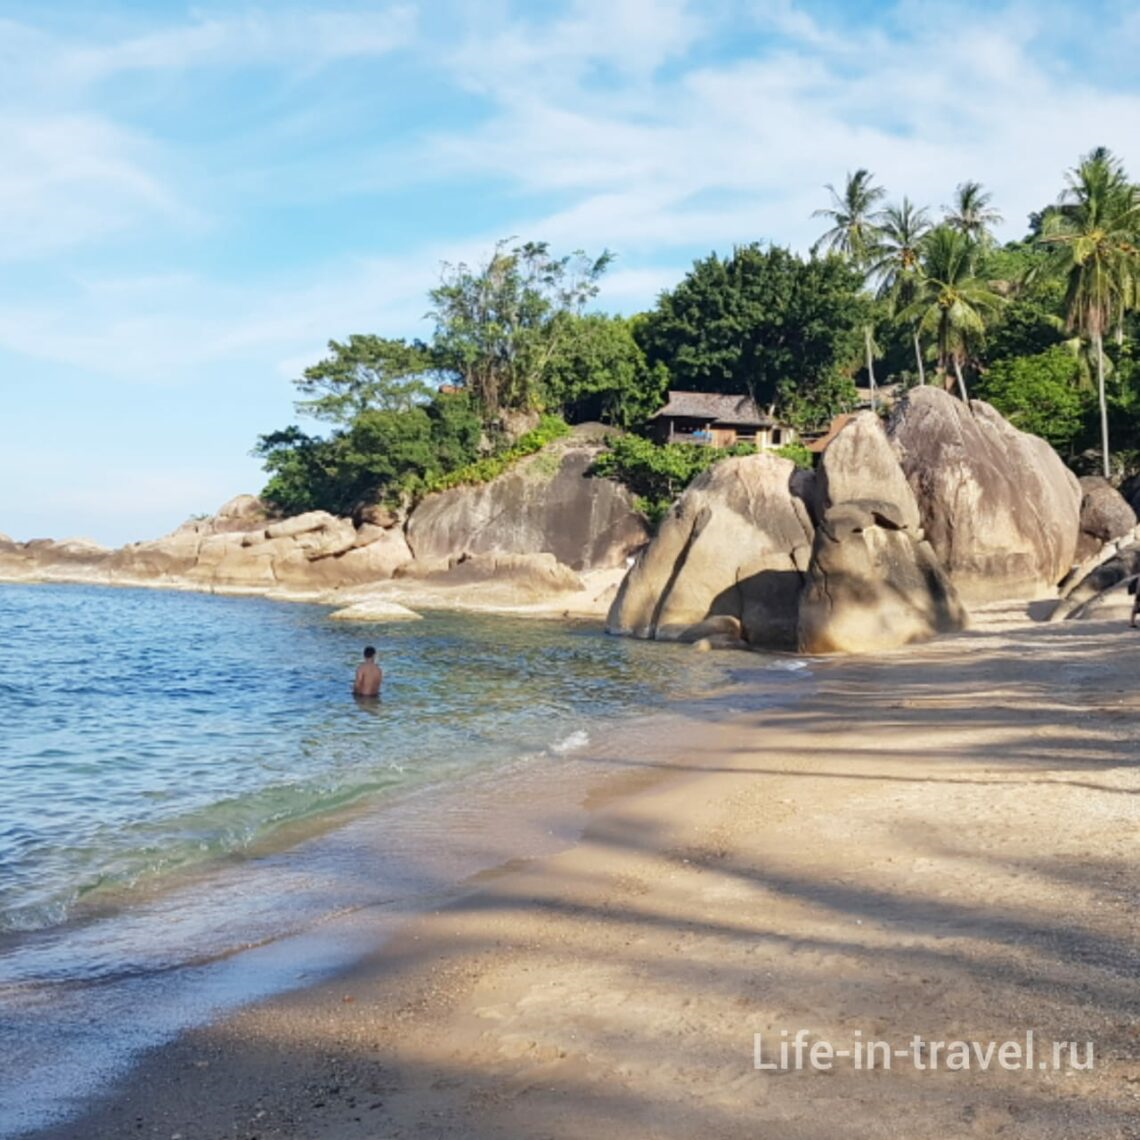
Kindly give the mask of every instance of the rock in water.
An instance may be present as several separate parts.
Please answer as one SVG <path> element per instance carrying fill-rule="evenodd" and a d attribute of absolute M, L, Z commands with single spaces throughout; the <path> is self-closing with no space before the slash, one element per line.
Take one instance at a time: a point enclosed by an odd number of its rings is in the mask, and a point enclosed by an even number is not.
<path fill-rule="evenodd" d="M 552 447 L 526 460 L 489 483 L 471 487 L 459 487 L 426 497 L 413 511 L 407 524 L 407 539 L 416 559 L 426 562 L 467 554 L 518 554 L 551 553 L 560 562 L 578 571 L 622 565 L 628 555 L 648 541 L 648 530 L 627 489 L 610 480 L 585 476 L 600 448 L 571 442 L 563 448 Z"/>
<path fill-rule="evenodd" d="M 695 641 L 707 636 L 723 643 L 730 639 L 765 648 L 794 649 L 796 644 L 796 613 L 814 531 L 806 500 L 812 491 L 813 477 L 782 458 L 761 454 L 722 460 L 698 477 L 679 499 L 624 580 L 607 619 L 607 631 L 636 637 Z"/>
<path fill-rule="evenodd" d="M 816 477 L 818 519 L 807 583 L 799 608 L 799 648 L 806 653 L 875 653 L 966 627 L 967 613 L 933 550 L 923 538 L 917 502 L 877 416 L 867 412 L 852 419 L 826 448 Z"/>
<path fill-rule="evenodd" d="M 1080 507 L 1080 531 L 1076 555 L 1077 559 L 1082 561 L 1097 553 L 1106 543 L 1122 537 L 1136 527 L 1137 515 L 1123 495 L 1101 476 L 1086 476 L 1079 480 L 1082 496 Z"/>
<path fill-rule="evenodd" d="M 917 502 L 926 538 L 966 603 L 1037 596 L 1051 592 L 1073 564 L 1078 536 L 1081 490 L 1077 480 L 1045 441 L 1017 430 L 985 402 L 972 401 L 969 407 L 941 389 L 927 386 L 911 389 L 896 406 L 887 430 Z"/>

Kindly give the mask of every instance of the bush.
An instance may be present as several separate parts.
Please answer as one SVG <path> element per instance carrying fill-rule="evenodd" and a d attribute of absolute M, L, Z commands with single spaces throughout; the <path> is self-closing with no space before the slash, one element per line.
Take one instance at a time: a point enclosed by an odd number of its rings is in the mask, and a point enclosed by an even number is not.
<path fill-rule="evenodd" d="M 814 467 L 814 455 L 805 444 L 795 441 L 777 449 L 772 453 L 780 458 L 789 459 L 798 467 L 809 470 Z"/>
<path fill-rule="evenodd" d="M 990 403 L 1020 430 L 1039 436 L 1057 448 L 1066 449 L 1081 430 L 1089 397 L 1077 389 L 1079 362 L 1066 347 L 1056 346 L 1036 355 L 995 360 L 974 386 L 974 395 Z"/>
<path fill-rule="evenodd" d="M 753 454 L 757 451 L 753 444 L 740 444 L 724 449 L 695 444 L 676 443 L 660 445 L 642 437 L 629 435 L 616 438 L 609 443 L 608 450 L 599 455 L 590 469 L 592 475 L 612 478 L 626 485 L 634 495 L 636 505 L 655 529 L 674 501 L 696 476 L 718 461 L 733 456 Z"/>
<path fill-rule="evenodd" d="M 468 464 L 457 469 L 423 480 L 418 489 L 425 493 L 441 491 L 464 485 L 476 485 L 488 482 L 502 474 L 516 462 L 540 450 L 552 442 L 567 435 L 571 429 L 560 417 L 545 415 L 535 428 L 521 436 L 515 444 L 503 451 Z"/>

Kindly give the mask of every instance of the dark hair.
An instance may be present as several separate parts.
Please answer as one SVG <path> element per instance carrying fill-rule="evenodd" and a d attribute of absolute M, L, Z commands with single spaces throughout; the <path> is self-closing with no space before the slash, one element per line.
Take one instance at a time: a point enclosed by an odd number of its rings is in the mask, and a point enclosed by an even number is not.
<path fill-rule="evenodd" d="M 364 649 L 363 654 L 364 658 L 371 658 L 375 656 L 376 652 L 375 647 L 369 646 Z"/>

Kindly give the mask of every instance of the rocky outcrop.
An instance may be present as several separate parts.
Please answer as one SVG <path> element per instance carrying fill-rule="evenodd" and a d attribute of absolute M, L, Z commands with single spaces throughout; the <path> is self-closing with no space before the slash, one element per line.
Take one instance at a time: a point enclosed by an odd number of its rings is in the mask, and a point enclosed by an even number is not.
<path fill-rule="evenodd" d="M 817 474 L 817 525 L 806 586 L 799 603 L 798 644 L 802 652 L 815 654 L 879 652 L 964 628 L 968 618 L 955 590 L 929 543 L 924 540 L 916 499 L 877 417 L 868 411 L 852 419 L 826 447 Z"/>
<path fill-rule="evenodd" d="M 1079 519 L 1079 534 L 1076 555 L 1078 560 L 1083 560 L 1093 555 L 1107 543 L 1116 540 L 1131 531 L 1137 524 L 1136 513 L 1122 494 L 1101 476 L 1085 476 L 1079 479 L 1082 494 Z"/>
<path fill-rule="evenodd" d="M 428 496 L 413 510 L 406 527 L 409 546 L 417 560 L 430 561 L 463 553 L 495 555 L 548 553 L 576 571 L 620 566 L 630 554 L 648 541 L 648 530 L 627 489 L 611 480 L 587 477 L 586 473 L 600 449 L 572 439 L 568 444 L 554 446 L 522 462 L 498 478 L 481 486 L 463 487 Z"/>
<path fill-rule="evenodd" d="M 696 641 L 707 636 L 761 647 L 795 649 L 798 600 L 811 549 L 813 527 L 807 502 L 814 488 L 811 473 L 798 471 L 790 461 L 761 454 L 724 460 L 707 470 L 690 485 L 663 521 L 657 535 L 640 556 L 624 580 L 607 619 L 607 631 L 644 638 Z"/>
<path fill-rule="evenodd" d="M 278 522 L 268 522 L 258 501 L 251 496 L 239 496 L 211 518 L 189 521 L 161 539 L 128 545 L 112 551 L 81 540 L 58 542 L 39 540 L 0 548 L 0 571 L 5 577 L 55 581 L 82 581 L 128 585 L 152 585 L 234 592 L 268 593 L 278 591 L 315 592 L 387 579 L 412 556 L 400 528 L 354 527 L 351 521 L 317 511 Z"/>
<path fill-rule="evenodd" d="M 985 402 L 972 401 L 969 407 L 942 390 L 927 386 L 910 390 L 896 406 L 887 430 L 917 502 L 922 525 L 935 554 L 966 603 L 1038 596 L 1050 592 L 1070 569 L 1076 551 L 1081 497 L 1079 482 L 1045 441 L 1018 431 Z"/>

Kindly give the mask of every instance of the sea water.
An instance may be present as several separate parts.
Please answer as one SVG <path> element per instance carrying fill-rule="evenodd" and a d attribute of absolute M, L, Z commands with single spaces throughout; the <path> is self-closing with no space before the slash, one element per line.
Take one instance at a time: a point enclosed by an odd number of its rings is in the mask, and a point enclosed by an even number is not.
<path fill-rule="evenodd" d="M 94 1093 L 142 1048 L 239 1004 L 338 968 L 377 936 L 375 923 L 334 924 L 338 916 L 407 910 L 505 853 L 487 838 L 496 791 L 538 798 L 551 780 L 604 754 L 615 764 L 665 716 L 718 715 L 733 707 L 788 698 L 803 679 L 788 662 L 608 638 L 594 627 L 455 614 L 364 627 L 331 622 L 322 607 L 184 593 L 47 585 L 0 585 L 0 1136 L 13 1135 L 67 1109 L 57 1090 Z M 522 855 L 568 839 L 575 817 L 570 803 L 509 837 Z M 363 644 L 375 644 L 386 677 L 381 701 L 356 700 L 349 689 Z"/>

